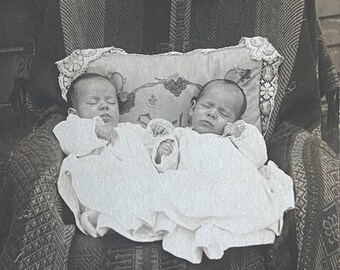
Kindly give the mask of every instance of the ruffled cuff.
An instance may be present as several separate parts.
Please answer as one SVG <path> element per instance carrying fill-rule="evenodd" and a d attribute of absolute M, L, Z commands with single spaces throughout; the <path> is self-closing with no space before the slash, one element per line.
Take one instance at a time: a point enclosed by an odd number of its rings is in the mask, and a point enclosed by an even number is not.
<path fill-rule="evenodd" d="M 153 134 L 151 127 L 154 125 L 157 125 L 163 127 L 167 132 L 167 134 L 173 134 L 175 130 L 175 128 L 172 124 L 172 123 L 164 119 L 160 118 L 154 118 L 156 119 L 152 119 L 148 124 L 146 130 L 148 133 Z"/>
<path fill-rule="evenodd" d="M 239 127 L 239 129 L 242 131 L 240 136 L 238 137 L 233 136 L 229 136 L 230 139 L 240 152 L 245 156 L 259 168 L 264 165 L 267 160 L 267 154 L 266 145 L 263 137 L 261 133 L 255 126 L 247 124 L 244 121 L 240 120 L 234 123 Z"/>
<path fill-rule="evenodd" d="M 231 138 L 233 142 L 238 142 L 242 141 L 246 138 L 247 134 L 246 128 L 247 130 L 247 124 L 242 120 L 238 120 L 233 124 L 237 126 L 241 133 L 241 135 L 237 137 L 236 137 L 233 135 L 227 136 Z"/>

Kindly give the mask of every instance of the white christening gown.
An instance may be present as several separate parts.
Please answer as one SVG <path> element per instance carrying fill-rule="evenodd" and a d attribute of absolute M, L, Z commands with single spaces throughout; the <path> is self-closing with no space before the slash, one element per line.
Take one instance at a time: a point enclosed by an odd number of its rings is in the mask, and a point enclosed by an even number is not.
<path fill-rule="evenodd" d="M 271 161 L 264 165 L 267 160 L 266 147 L 262 135 L 254 126 L 239 122 L 245 129 L 239 138 L 232 137 L 227 138 L 212 134 L 199 134 L 189 128 L 173 128 L 170 123 L 163 120 L 153 120 L 145 131 L 141 126 L 128 123 L 119 124 L 116 128 L 117 137 L 112 146 L 105 141 L 99 140 L 95 134 L 95 120 L 81 119 L 73 115 L 55 127 L 54 132 L 67 156 L 63 162 L 58 183 L 59 192 L 74 214 L 79 228 L 84 231 L 80 222 L 81 208 L 79 202 L 89 209 L 96 210 L 99 214 L 95 226 L 99 235 L 103 235 L 109 228 L 132 240 L 145 242 L 163 240 L 163 248 L 170 253 L 194 263 L 200 263 L 203 251 L 211 259 L 221 258 L 225 250 L 232 247 L 274 243 L 275 237 L 281 233 L 284 210 L 294 207 L 293 181 Z M 160 142 L 170 138 L 174 143 L 174 150 L 170 156 L 163 156 L 160 164 L 155 164 L 155 154 Z M 151 135 L 150 126 L 155 123 L 161 124 L 167 128 L 169 134 L 155 138 Z"/>

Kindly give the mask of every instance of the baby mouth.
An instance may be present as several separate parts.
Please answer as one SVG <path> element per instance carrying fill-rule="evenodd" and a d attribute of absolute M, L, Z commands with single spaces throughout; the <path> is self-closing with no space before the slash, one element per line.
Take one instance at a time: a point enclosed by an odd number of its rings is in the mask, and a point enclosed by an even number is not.
<path fill-rule="evenodd" d="M 210 121 L 206 120 L 201 120 L 201 123 L 205 126 L 209 127 L 213 127 L 213 125 Z"/>
<path fill-rule="evenodd" d="M 105 122 L 107 120 L 111 119 L 111 116 L 108 114 L 104 114 L 100 116 L 104 121 Z"/>

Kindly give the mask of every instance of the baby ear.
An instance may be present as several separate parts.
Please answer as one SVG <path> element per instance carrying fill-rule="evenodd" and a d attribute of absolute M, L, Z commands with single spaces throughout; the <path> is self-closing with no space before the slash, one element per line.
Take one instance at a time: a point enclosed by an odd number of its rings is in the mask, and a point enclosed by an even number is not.
<path fill-rule="evenodd" d="M 196 104 L 196 100 L 195 99 L 191 101 L 191 105 L 189 111 L 189 116 L 192 116 L 193 115 L 193 111 Z"/>
<path fill-rule="evenodd" d="M 68 111 L 68 115 L 72 114 L 77 115 L 78 115 L 77 110 L 74 108 L 69 108 Z"/>

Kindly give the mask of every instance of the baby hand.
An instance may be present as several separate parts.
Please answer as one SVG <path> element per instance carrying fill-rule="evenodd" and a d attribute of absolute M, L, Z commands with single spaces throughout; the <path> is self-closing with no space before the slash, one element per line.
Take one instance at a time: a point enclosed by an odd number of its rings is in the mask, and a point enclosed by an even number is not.
<path fill-rule="evenodd" d="M 151 129 L 153 133 L 153 137 L 154 135 L 155 137 L 159 135 L 160 134 L 164 135 L 167 134 L 168 134 L 168 132 L 166 128 L 160 125 L 155 124 L 151 126 Z"/>
<path fill-rule="evenodd" d="M 172 153 L 173 149 L 173 140 L 168 139 L 166 140 L 160 144 L 157 150 L 156 162 L 158 165 L 161 161 L 161 157 L 164 155 L 170 155 Z"/>
<path fill-rule="evenodd" d="M 111 143 L 112 143 L 117 135 L 116 131 L 115 131 L 114 127 L 113 127 L 109 125 L 96 125 L 95 130 L 96 134 L 99 139 L 102 139 L 107 141 Z"/>
<path fill-rule="evenodd" d="M 222 135 L 223 137 L 230 136 L 234 136 L 235 138 L 239 137 L 242 133 L 243 130 L 242 130 L 238 127 L 239 126 L 233 123 L 229 123 L 225 126 L 224 131 Z"/>

